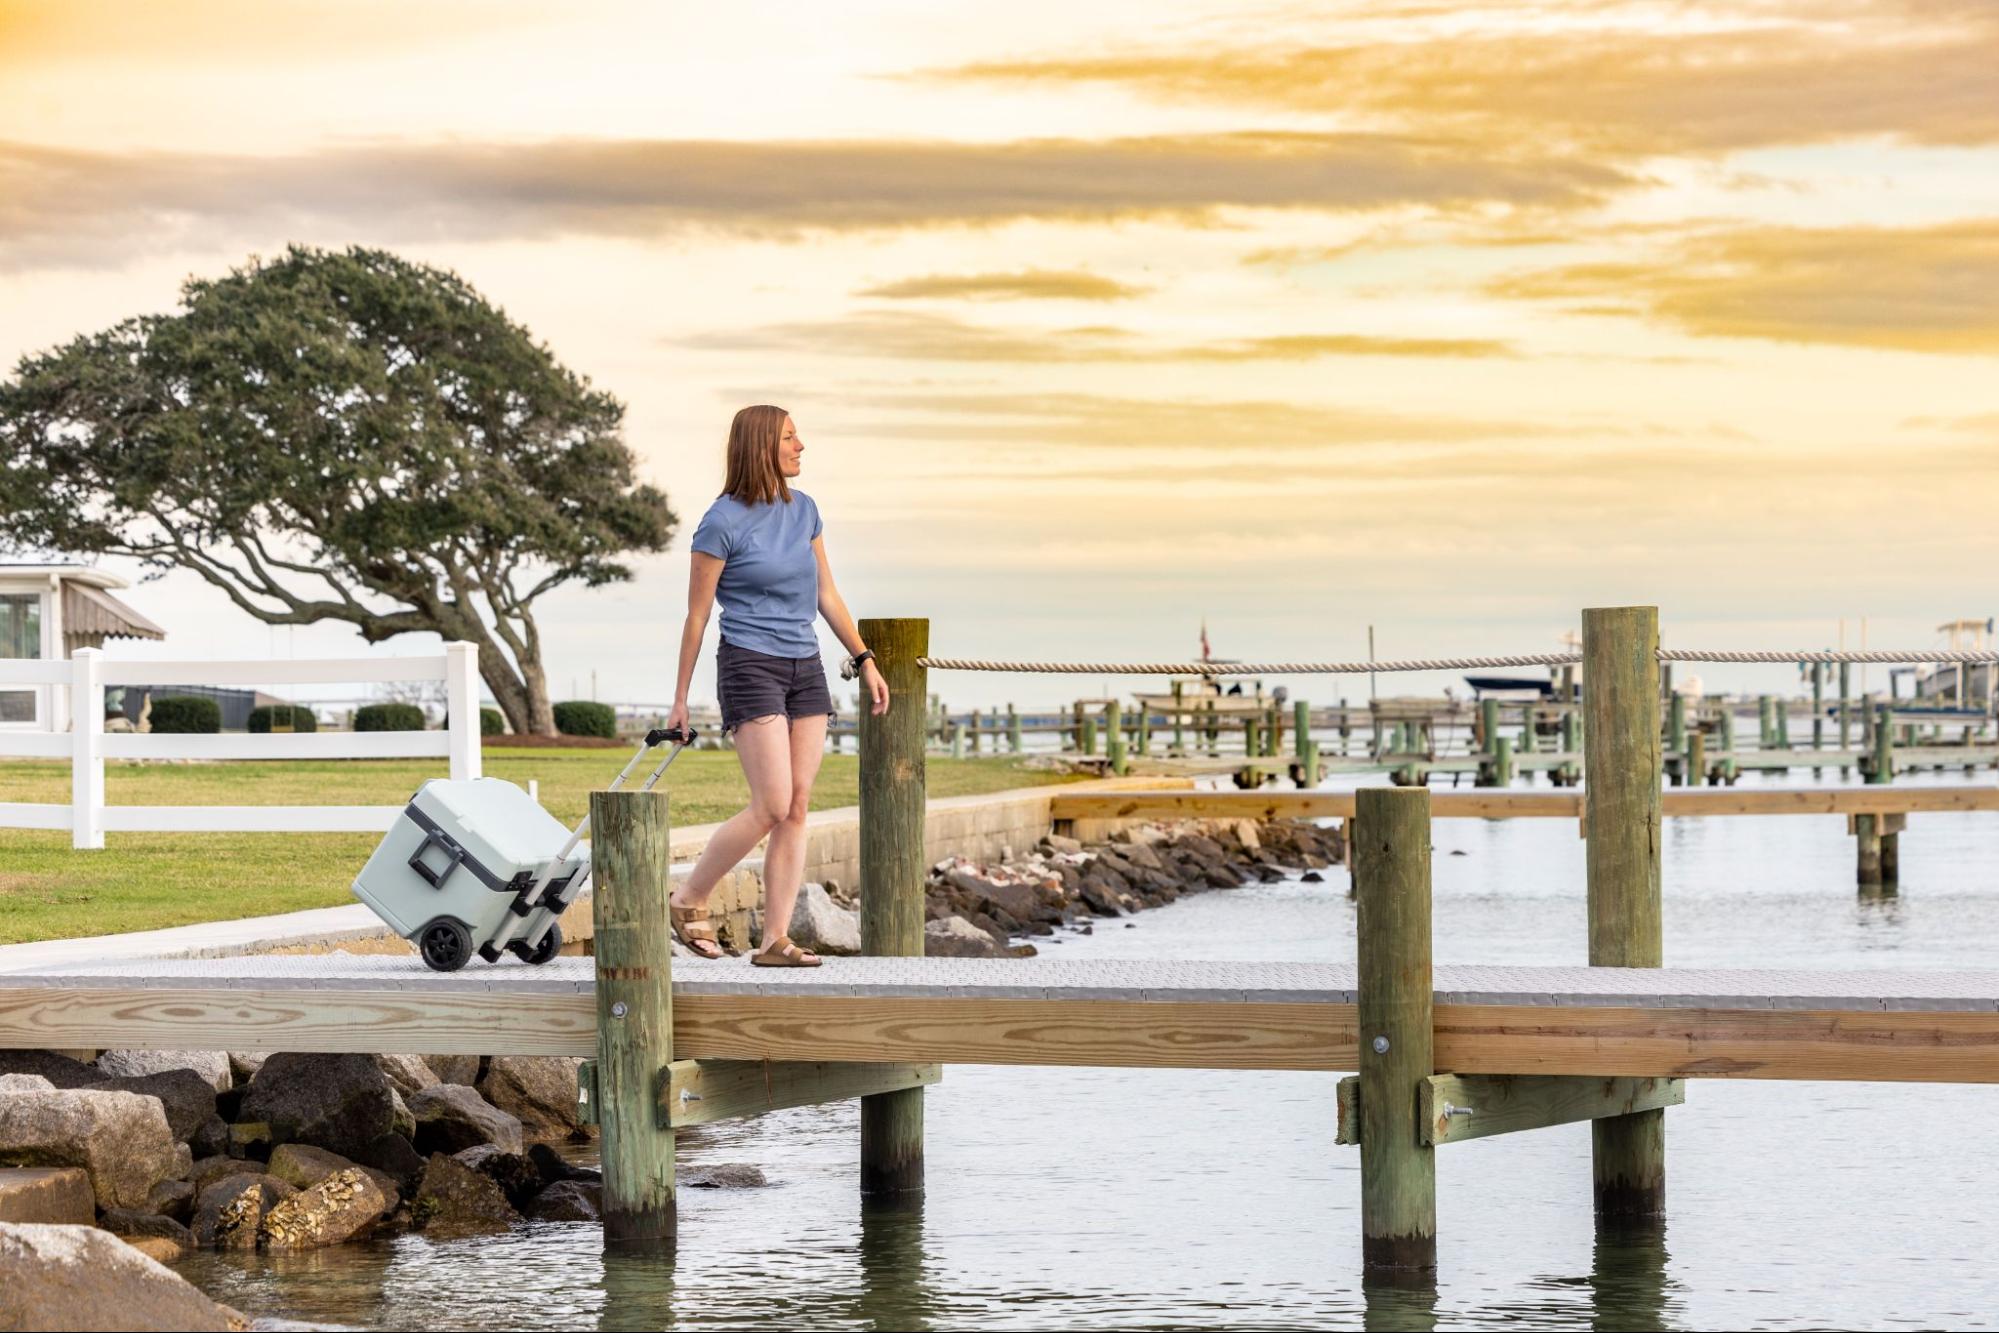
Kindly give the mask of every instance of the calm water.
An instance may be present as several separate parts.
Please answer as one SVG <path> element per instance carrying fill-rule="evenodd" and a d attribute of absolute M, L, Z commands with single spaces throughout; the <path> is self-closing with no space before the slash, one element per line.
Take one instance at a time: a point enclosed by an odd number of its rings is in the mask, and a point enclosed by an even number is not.
<path fill-rule="evenodd" d="M 1999 1323 L 1999 1159 L 1986 1136 L 1999 1118 L 1999 1088 L 1700 1082 L 1668 1120 L 1669 1221 L 1660 1232 L 1599 1238 L 1591 1222 L 1589 1128 L 1579 1125 L 1454 1145 L 1439 1155 L 1439 1278 L 1434 1290 L 1364 1290 L 1359 1280 L 1358 1150 L 1334 1146 L 1333 1074 L 953 1068 L 927 1098 L 929 1193 L 919 1213 L 864 1213 L 856 1196 L 857 1114 L 852 1105 L 787 1111 L 682 1137 L 682 1163 L 756 1162 L 775 1182 L 763 1191 L 681 1191 L 678 1258 L 605 1257 L 594 1225 L 539 1225 L 502 1238 L 436 1244 L 414 1237 L 285 1260 L 197 1255 L 181 1271 L 248 1314 L 384 1328 L 979 1327 L 1757 1328 L 1987 1328 Z M 1838 817 L 1667 821 L 1664 833 L 1668 964 L 1991 967 L 1999 937 L 1999 814 L 1911 817 L 1899 899 L 1859 901 L 1852 883 L 1852 846 Z M 1440 962 L 1584 963 L 1583 846 L 1571 821 L 1437 821 L 1435 958 Z M 1282 883 L 1200 896 L 1047 948 L 1060 957 L 1352 958 L 1353 914 L 1341 873 L 1325 884 Z"/>

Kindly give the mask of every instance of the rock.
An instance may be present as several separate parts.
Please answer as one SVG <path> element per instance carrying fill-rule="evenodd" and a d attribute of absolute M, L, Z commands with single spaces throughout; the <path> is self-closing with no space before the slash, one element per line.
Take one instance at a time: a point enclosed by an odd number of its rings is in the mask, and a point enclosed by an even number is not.
<path fill-rule="evenodd" d="M 477 1088 L 489 1103 L 518 1120 L 527 1140 L 549 1142 L 588 1136 L 578 1117 L 578 1060 L 564 1057 L 494 1056 L 488 1063 Z"/>
<path fill-rule="evenodd" d="M 926 923 L 924 930 L 924 953 L 930 957 L 1002 957 L 1002 949 L 989 933 L 979 928 L 961 916 L 953 916 Z"/>
<path fill-rule="evenodd" d="M 55 1091 L 57 1086 L 43 1075 L 16 1073 L 0 1075 L 0 1093 L 42 1091 Z"/>
<path fill-rule="evenodd" d="M 377 1055 L 372 1058 L 398 1093 L 405 1098 L 443 1081 L 420 1056 L 406 1055 Z"/>
<path fill-rule="evenodd" d="M 227 1155 L 229 1150 L 231 1126 L 219 1113 L 203 1123 L 187 1141 L 194 1156 L 198 1158 Z"/>
<path fill-rule="evenodd" d="M 509 1152 L 521 1152 L 525 1146 L 522 1124 L 516 1117 L 488 1103 L 475 1089 L 455 1084 L 439 1084 L 415 1095 L 410 1100 L 416 1123 L 415 1145 L 419 1152 L 448 1154 L 483 1144 L 494 1144 Z"/>
<path fill-rule="evenodd" d="M 402 1094 L 391 1087 L 391 1109 L 390 1132 L 415 1140 L 416 1135 L 417 1121 Z"/>
<path fill-rule="evenodd" d="M 216 1180 L 201 1190 L 194 1207 L 192 1233 L 197 1244 L 206 1247 L 233 1249 L 255 1248 L 264 1213 L 297 1192 L 289 1185 L 266 1175 L 239 1172 Z"/>
<path fill-rule="evenodd" d="M 124 1244 L 160 1264 L 172 1264 L 184 1257 L 187 1247 L 172 1239 L 164 1237 L 120 1237 Z"/>
<path fill-rule="evenodd" d="M 184 1222 L 190 1216 L 196 1192 L 195 1186 L 188 1180 L 170 1180 L 157 1183 L 149 1193 L 148 1208 L 153 1212 Z"/>
<path fill-rule="evenodd" d="M 492 1233 L 508 1229 L 521 1218 L 494 1180 L 441 1152 L 431 1157 L 415 1194 L 411 1215 L 415 1223 L 431 1235 L 452 1236 Z"/>
<path fill-rule="evenodd" d="M 525 1154 L 510 1152 L 489 1143 L 453 1153 L 455 1159 L 495 1181 L 517 1209 L 523 1209 L 547 1184 L 535 1162 Z"/>
<path fill-rule="evenodd" d="M 693 1188 L 727 1189 L 760 1188 L 768 1185 L 768 1179 L 759 1168 L 748 1164 L 721 1164 L 716 1166 L 687 1172 L 679 1176 L 679 1184 Z"/>
<path fill-rule="evenodd" d="M 143 1207 L 155 1182 L 179 1175 L 180 1156 L 158 1099 L 124 1092 L 72 1089 L 15 1093 L 0 1098 L 0 1166 L 81 1166 L 88 1174 L 96 1201 L 104 1207 Z"/>
<path fill-rule="evenodd" d="M 601 1171 L 591 1168 L 578 1167 L 570 1163 L 553 1149 L 544 1144 L 532 1144 L 526 1154 L 539 1173 L 544 1186 L 563 1180 L 575 1180 L 601 1183 L 602 1177 Z"/>
<path fill-rule="evenodd" d="M 212 1301 L 191 1284 L 134 1247 L 95 1227 L 10 1224 L 0 1226 L 0 1328 L 23 1330 L 88 1329 L 234 1330 L 249 1327 L 242 1315 Z"/>
<path fill-rule="evenodd" d="M 1301 882 L 1314 883 L 1319 883 L 1324 882 L 1325 877 L 1316 870 L 1308 870 L 1300 877 Z"/>
<path fill-rule="evenodd" d="M 385 1210 L 395 1208 L 401 1199 L 401 1187 L 397 1176 L 380 1168 L 362 1165 L 327 1150 L 303 1144 L 284 1144 L 275 1149 L 270 1158 L 268 1174 L 300 1190 L 310 1189 L 334 1173 L 344 1170 L 360 1170 L 372 1180 L 386 1200 Z"/>
<path fill-rule="evenodd" d="M 409 1196 L 422 1176 L 426 1166 L 426 1159 L 416 1151 L 410 1140 L 398 1134 L 385 1134 L 349 1154 L 357 1164 L 382 1170 L 394 1180 L 405 1197 Z"/>
<path fill-rule="evenodd" d="M 213 1156 L 194 1161 L 187 1174 L 187 1180 L 197 1194 L 208 1185 L 226 1176 L 244 1173 L 244 1164 L 240 1161 L 222 1156 Z"/>
<path fill-rule="evenodd" d="M 440 1082 L 462 1084 L 469 1086 L 476 1084 L 480 1073 L 481 1057 L 474 1055 L 426 1055 L 421 1058 Z"/>
<path fill-rule="evenodd" d="M 1060 921 L 1060 903 L 1034 884 L 993 881 L 955 869 L 948 874 L 952 882 L 990 908 L 997 908 L 1021 924 L 1036 921 Z"/>
<path fill-rule="evenodd" d="M 356 1054 L 314 1054 L 280 1053 L 269 1056 L 253 1077 L 239 1109 L 240 1120 L 267 1122 L 273 1143 L 300 1141 L 350 1155 L 353 1146 L 368 1143 L 393 1130 L 395 1094 L 390 1082 L 371 1056 Z"/>
<path fill-rule="evenodd" d="M 860 932 L 858 912 L 837 904 L 822 884 L 806 882 L 795 903 L 788 933 L 791 939 L 801 947 L 827 956 L 854 955 L 860 952 Z"/>
<path fill-rule="evenodd" d="M 21 1167 L 0 1169 L 0 1222 L 76 1225 L 89 1225 L 95 1220 L 96 1208 L 88 1174 L 81 1167 Z"/>
<path fill-rule="evenodd" d="M 193 1235 L 186 1226 L 164 1215 L 136 1210 L 110 1209 L 103 1212 L 97 1223 L 104 1229 L 124 1239 L 144 1237 L 166 1238 L 176 1242 L 184 1248 L 193 1248 Z"/>
<path fill-rule="evenodd" d="M 1231 827 L 1236 839 L 1246 851 L 1255 852 L 1261 848 L 1263 839 L 1256 821 L 1244 818 L 1232 822 Z"/>
<path fill-rule="evenodd" d="M 1097 915 L 1114 916 L 1123 915 L 1127 901 L 1125 895 L 1105 877 L 1093 872 L 1082 879 L 1079 891 L 1081 898 Z"/>
<path fill-rule="evenodd" d="M 189 1142 L 207 1122 L 216 1118 L 216 1092 L 208 1078 L 198 1071 L 185 1068 L 171 1069 L 131 1076 L 116 1076 L 101 1086 L 108 1090 L 128 1092 L 156 1098 L 160 1101 L 172 1134 L 177 1142 Z"/>
<path fill-rule="evenodd" d="M 246 1121 L 229 1126 L 227 1150 L 230 1157 L 241 1160 L 246 1159 L 265 1160 L 274 1145 L 271 1127 L 268 1123 L 259 1121 Z"/>
<path fill-rule="evenodd" d="M 211 1051 L 170 1051 L 129 1050 L 101 1052 L 94 1064 L 109 1079 L 127 1079 L 182 1070 L 195 1072 L 215 1092 L 228 1090 L 233 1084 L 230 1058 L 226 1053 Z"/>
<path fill-rule="evenodd" d="M 258 1233 L 262 1247 L 274 1250 L 302 1250 L 340 1243 L 360 1233 L 388 1211 L 392 1204 L 366 1172 L 355 1166 L 333 1172 L 313 1185 L 280 1202 L 264 1216 Z"/>
<path fill-rule="evenodd" d="M 1041 844 L 1048 852 L 1079 854 L 1083 849 L 1083 845 L 1078 839 L 1058 834 L 1051 833 L 1044 835 Z"/>
<path fill-rule="evenodd" d="M 268 1053 L 251 1053 L 229 1052 L 226 1056 L 230 1066 L 233 1081 L 236 1086 L 247 1085 L 269 1057 Z"/>
<path fill-rule="evenodd" d="M 526 1210 L 526 1216 L 534 1221 L 593 1222 L 601 1219 L 602 1189 L 601 1184 L 564 1179 L 553 1184 L 534 1197 Z"/>
<path fill-rule="evenodd" d="M 88 1087 L 103 1082 L 105 1076 L 92 1066 L 52 1051 L 0 1049 L 0 1074 L 25 1074 L 43 1077 L 57 1090 Z"/>

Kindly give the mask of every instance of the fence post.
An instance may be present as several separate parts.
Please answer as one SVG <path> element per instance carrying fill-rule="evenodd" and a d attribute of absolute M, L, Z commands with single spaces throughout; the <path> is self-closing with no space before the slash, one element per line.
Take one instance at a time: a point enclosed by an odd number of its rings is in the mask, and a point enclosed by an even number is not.
<path fill-rule="evenodd" d="M 920 703 L 927 689 L 927 670 L 916 660 L 928 652 L 928 618 L 862 619 L 861 637 L 873 650 L 890 692 L 890 707 L 885 714 L 860 713 L 859 834 L 861 941 L 864 955 L 920 956 L 924 953 L 926 776 Z M 865 1196 L 920 1193 L 924 1179 L 924 1099 L 921 1087 L 862 1097 L 860 1189 Z"/>
<path fill-rule="evenodd" d="M 73 653 L 70 704 L 72 735 L 72 845 L 74 849 L 103 849 L 105 845 L 103 825 L 104 787 L 103 748 L 104 694 L 100 649 L 82 648 Z"/>
<path fill-rule="evenodd" d="M 1652 607 L 1590 609 L 1583 612 L 1589 964 L 1593 966 L 1658 967 L 1663 962 L 1660 852 L 1662 801 L 1658 612 Z M 1598 1220 L 1657 1215 L 1664 1209 L 1664 1111 L 1652 1110 L 1592 1121 L 1595 1199 Z"/>
<path fill-rule="evenodd" d="M 665 912 L 670 862 L 668 797 L 664 791 L 623 790 L 591 792 L 594 952 L 598 1042 L 596 1090 L 604 1184 L 604 1233 L 607 1244 L 675 1241 L 674 1130 L 659 1125 L 658 1084 L 672 1058 L 671 948 Z"/>
<path fill-rule="evenodd" d="M 1358 1019 L 1361 1139 L 1363 1260 L 1368 1271 L 1435 1268 L 1435 1149 L 1422 1144 L 1419 1133 L 1418 1085 L 1433 1073 L 1430 795 L 1427 788 L 1362 787 L 1357 793 L 1356 817 L 1348 828 L 1353 841 L 1358 951 Z"/>
<path fill-rule="evenodd" d="M 445 645 L 448 728 L 449 777 L 454 780 L 476 779 L 482 776 L 482 748 L 478 683 L 477 644 L 455 640 Z"/>

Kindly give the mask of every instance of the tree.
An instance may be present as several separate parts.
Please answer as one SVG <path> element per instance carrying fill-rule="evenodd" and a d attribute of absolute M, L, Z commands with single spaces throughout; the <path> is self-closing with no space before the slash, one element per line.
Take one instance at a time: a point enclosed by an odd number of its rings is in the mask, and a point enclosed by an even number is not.
<path fill-rule="evenodd" d="M 425 630 L 478 643 L 481 675 L 517 732 L 554 732 L 533 605 L 543 595 L 570 582 L 592 587 L 632 577 L 620 555 L 665 550 L 678 522 L 661 490 L 635 481 L 633 456 L 620 437 L 624 406 L 574 373 L 455 274 L 364 248 L 335 253 L 294 246 L 280 258 L 184 285 L 180 312 L 136 317 L 24 360 L 0 390 L 0 542 L 19 550 L 131 555 L 156 571 L 189 568 L 267 624 L 349 621 L 369 643 Z"/>

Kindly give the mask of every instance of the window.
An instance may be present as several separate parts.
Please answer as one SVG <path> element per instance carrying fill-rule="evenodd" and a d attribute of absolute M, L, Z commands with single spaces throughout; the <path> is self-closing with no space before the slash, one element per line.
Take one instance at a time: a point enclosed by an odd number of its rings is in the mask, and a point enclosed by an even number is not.
<path fill-rule="evenodd" d="M 0 659 L 38 659 L 41 655 L 41 597 L 37 594 L 0 595 Z M 34 723 L 37 719 L 38 690 L 0 690 L 0 723 Z"/>

